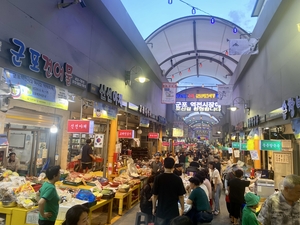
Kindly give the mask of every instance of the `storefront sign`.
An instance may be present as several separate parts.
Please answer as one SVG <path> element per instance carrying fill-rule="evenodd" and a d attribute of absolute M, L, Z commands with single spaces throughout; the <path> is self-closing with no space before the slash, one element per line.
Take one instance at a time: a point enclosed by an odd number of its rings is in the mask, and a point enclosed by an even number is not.
<path fill-rule="evenodd" d="M 173 128 L 173 137 L 183 137 L 184 136 L 184 132 L 183 129 L 177 128 Z"/>
<path fill-rule="evenodd" d="M 212 99 L 217 98 L 218 94 L 214 93 L 203 93 L 199 94 L 201 93 L 195 94 L 194 93 L 188 94 L 183 94 L 177 93 L 176 96 L 176 98 L 192 99 Z"/>
<path fill-rule="evenodd" d="M 146 107 L 142 105 L 139 105 L 138 108 L 138 112 L 147 117 L 150 117 L 151 113 L 149 109 Z"/>
<path fill-rule="evenodd" d="M 168 142 L 162 142 L 162 146 L 170 146 L 170 143 Z"/>
<path fill-rule="evenodd" d="M 104 138 L 104 134 L 94 134 L 94 147 L 99 148 L 103 148 Z"/>
<path fill-rule="evenodd" d="M 254 139 L 250 139 L 248 140 L 247 141 L 247 150 L 254 150 L 255 148 L 255 146 Z"/>
<path fill-rule="evenodd" d="M 8 84 L 13 84 L 12 93 L 12 98 L 21 100 L 32 103 L 61 109 L 68 110 L 68 92 L 66 89 L 54 86 L 54 85 L 43 82 L 25 75 L 5 70 L 4 69 L 4 75 L 5 79 Z"/>
<path fill-rule="evenodd" d="M 144 117 L 140 117 L 140 121 L 139 126 L 142 127 L 149 127 L 150 125 L 150 120 Z"/>
<path fill-rule="evenodd" d="M 108 119 L 112 120 L 116 119 L 118 111 L 118 108 L 115 106 L 107 104 L 96 102 L 94 102 L 93 117 L 98 118 Z"/>
<path fill-rule="evenodd" d="M 130 102 L 128 102 L 128 109 L 130 109 L 134 111 L 138 111 L 139 110 L 139 106 L 134 104 Z"/>
<path fill-rule="evenodd" d="M 232 142 L 232 148 L 236 148 L 239 149 L 240 147 L 240 143 L 238 142 Z"/>
<path fill-rule="evenodd" d="M 105 86 L 107 85 L 101 84 L 99 86 L 99 95 L 101 100 L 106 101 L 109 103 L 115 104 L 116 105 L 120 107 L 122 107 L 122 95 L 117 92 L 118 91 L 113 91 L 112 88 L 108 87 Z"/>
<path fill-rule="evenodd" d="M 269 140 L 260 140 L 260 143 L 259 144 L 260 150 L 265 150 L 269 151 L 267 150 L 274 151 L 282 151 L 282 143 L 281 141 Z"/>
<path fill-rule="evenodd" d="M 161 99 L 162 104 L 174 104 L 176 101 L 177 85 L 177 83 L 173 83 L 167 82 L 162 84 L 162 101 Z"/>
<path fill-rule="evenodd" d="M 134 137 L 134 130 L 119 130 L 118 133 L 118 138 L 129 139 L 133 139 Z"/>
<path fill-rule="evenodd" d="M 247 150 L 247 143 L 241 143 L 240 148 L 240 150 L 244 151 Z"/>
<path fill-rule="evenodd" d="M 67 132 L 70 133 L 90 133 L 90 134 L 94 132 L 94 121 L 88 120 L 68 120 Z"/>
<path fill-rule="evenodd" d="M 148 138 L 151 139 L 159 139 L 159 133 L 148 133 Z"/>
<path fill-rule="evenodd" d="M 69 86 L 73 85 L 86 90 L 87 85 L 87 81 L 72 74 L 74 68 L 69 64 L 65 62 L 63 66 L 58 62 L 56 62 L 46 55 L 42 54 L 36 50 L 32 48 L 28 48 L 29 60 L 30 62 L 29 69 L 34 72 L 39 73 L 42 69 L 46 78 L 50 78 L 53 77 L 58 78 L 60 82 L 64 82 L 65 86 Z M 21 40 L 12 37 L 11 41 L 17 48 L 17 50 L 13 49 L 10 49 L 12 64 L 17 67 L 21 67 L 22 63 L 22 60 L 26 58 L 26 53 L 25 55 L 27 49 L 25 45 Z M 40 61 L 42 61 L 44 65 L 40 65 Z"/>
<path fill-rule="evenodd" d="M 258 115 L 255 116 L 248 119 L 248 128 L 254 127 L 259 125 L 260 123 L 260 116 Z"/>
<path fill-rule="evenodd" d="M 184 111 L 199 112 L 220 112 L 221 110 L 221 105 L 220 105 L 216 102 L 201 102 L 203 101 L 195 102 L 190 102 L 184 101 L 186 102 L 176 102 L 175 110 L 177 111 L 186 112 Z"/>
<path fill-rule="evenodd" d="M 297 116 L 297 109 L 300 109 L 300 96 L 296 96 L 296 98 L 289 98 L 288 100 L 284 100 L 283 104 L 282 105 L 282 111 L 283 109 L 282 115 L 284 120 L 287 120 L 289 117 L 294 118 Z"/>

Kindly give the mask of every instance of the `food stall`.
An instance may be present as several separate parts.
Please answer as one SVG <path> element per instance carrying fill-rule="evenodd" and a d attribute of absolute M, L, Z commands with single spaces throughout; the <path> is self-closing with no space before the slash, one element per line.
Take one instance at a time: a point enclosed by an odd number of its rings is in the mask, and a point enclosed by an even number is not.
<path fill-rule="evenodd" d="M 109 182 L 107 178 L 102 177 L 102 172 L 100 171 L 85 174 L 72 171 L 61 171 L 61 181 L 56 182 L 56 188 L 61 200 L 59 214 L 56 223 L 58 225 L 62 224 L 66 213 L 69 208 L 76 204 L 83 204 L 88 206 L 90 210 L 90 221 L 92 218 L 92 213 L 98 209 L 103 208 L 103 216 L 106 216 L 106 221 L 108 225 L 120 217 L 113 218 L 113 208 L 117 209 L 117 215 L 122 216 L 125 210 L 130 209 L 139 202 L 139 198 L 141 186 L 140 174 L 132 174 L 137 176 L 135 178 L 129 175 L 127 167 L 120 169 L 121 173 L 116 176 L 113 181 Z M 37 202 L 36 193 L 45 181 L 42 176 L 38 177 L 21 177 L 16 173 L 6 170 L 2 175 L 2 180 L 0 184 L 0 190 L 7 191 L 10 197 L 4 205 L 2 203 L 6 194 L 0 194 L 0 221 L 7 225 L 12 225 L 23 224 L 28 225 L 37 224 L 38 219 Z M 89 195 L 89 197 L 79 197 L 82 192 Z M 89 198 L 92 194 L 92 199 Z M 83 202 L 77 202 L 81 200 Z"/>

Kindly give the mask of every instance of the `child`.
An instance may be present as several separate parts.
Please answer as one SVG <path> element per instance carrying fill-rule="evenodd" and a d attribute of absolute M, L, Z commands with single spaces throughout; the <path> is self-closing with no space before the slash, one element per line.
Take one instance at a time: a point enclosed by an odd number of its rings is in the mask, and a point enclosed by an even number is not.
<path fill-rule="evenodd" d="M 242 217 L 242 225 L 259 225 L 259 222 L 257 221 L 256 212 L 256 208 L 258 207 L 260 199 L 260 197 L 250 192 L 248 192 L 245 196 L 246 205 L 243 210 Z"/>

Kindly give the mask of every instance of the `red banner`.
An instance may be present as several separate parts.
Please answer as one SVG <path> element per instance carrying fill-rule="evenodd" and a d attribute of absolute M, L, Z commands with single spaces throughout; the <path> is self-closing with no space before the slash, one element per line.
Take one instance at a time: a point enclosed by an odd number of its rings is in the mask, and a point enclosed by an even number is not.
<path fill-rule="evenodd" d="M 118 133 L 118 138 L 122 138 L 133 139 L 134 137 L 134 130 L 119 130 Z"/>
<path fill-rule="evenodd" d="M 94 121 L 86 120 L 68 120 L 68 125 L 67 132 L 70 133 L 93 133 L 94 129 Z"/>
<path fill-rule="evenodd" d="M 170 145 L 169 142 L 162 142 L 162 146 L 169 146 Z"/>
<path fill-rule="evenodd" d="M 159 139 L 159 133 L 148 133 L 148 138 L 151 139 Z"/>

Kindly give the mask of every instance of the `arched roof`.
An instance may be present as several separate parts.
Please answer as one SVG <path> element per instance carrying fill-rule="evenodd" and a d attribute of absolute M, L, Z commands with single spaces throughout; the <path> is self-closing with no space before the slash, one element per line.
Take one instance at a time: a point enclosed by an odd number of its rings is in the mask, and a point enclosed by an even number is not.
<path fill-rule="evenodd" d="M 249 34 L 240 27 L 233 23 L 222 18 L 214 17 L 215 21 L 212 25 L 211 21 L 212 17 L 204 15 L 194 15 L 174 20 L 162 26 L 155 31 L 145 40 L 150 50 L 160 66 L 164 76 L 171 82 L 177 82 L 185 78 L 192 76 L 205 76 L 212 77 L 225 84 L 228 84 L 240 58 L 238 55 L 230 56 L 228 54 L 229 39 L 249 38 Z M 236 34 L 232 31 L 236 27 Z"/>

